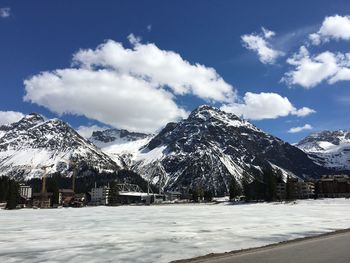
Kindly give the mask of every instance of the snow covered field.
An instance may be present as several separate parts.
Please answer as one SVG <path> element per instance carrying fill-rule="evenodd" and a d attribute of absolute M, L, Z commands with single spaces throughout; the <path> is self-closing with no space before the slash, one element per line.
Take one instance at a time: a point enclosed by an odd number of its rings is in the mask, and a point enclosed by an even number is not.
<path fill-rule="evenodd" d="M 264 245 L 277 242 L 350 227 L 350 200 L 340 199 L 314 200 L 299 201 L 295 204 L 267 204 L 227 205 L 223 204 L 217 205 L 178 205 L 139 207 L 132 206 L 112 207 L 94 207 L 77 209 L 27 210 L 8 211 L 0 210 L 0 262 L 168 262 L 172 260 L 202 255 L 213 252 L 221 252 Z"/>

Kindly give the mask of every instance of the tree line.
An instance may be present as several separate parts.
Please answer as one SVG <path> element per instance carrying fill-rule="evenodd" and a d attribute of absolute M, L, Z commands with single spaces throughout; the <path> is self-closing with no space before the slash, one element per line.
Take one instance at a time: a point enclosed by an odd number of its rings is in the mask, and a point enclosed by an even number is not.
<path fill-rule="evenodd" d="M 6 202 L 6 209 L 15 209 L 20 202 L 19 184 L 16 181 L 5 176 L 1 176 L 0 179 L 0 202 Z"/>

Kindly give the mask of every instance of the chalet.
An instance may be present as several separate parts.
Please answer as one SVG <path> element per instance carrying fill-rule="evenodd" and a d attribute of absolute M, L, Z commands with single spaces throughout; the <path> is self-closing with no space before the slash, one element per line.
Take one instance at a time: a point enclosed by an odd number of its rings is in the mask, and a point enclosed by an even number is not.
<path fill-rule="evenodd" d="M 324 175 L 321 179 L 317 181 L 316 186 L 317 192 L 317 196 L 322 198 L 323 197 L 328 197 L 332 198 L 339 197 L 350 197 L 350 177 L 347 175 Z"/>
<path fill-rule="evenodd" d="M 63 206 L 69 206 L 75 195 L 74 191 L 71 189 L 59 189 L 59 204 Z"/>
<path fill-rule="evenodd" d="M 40 193 L 33 193 L 32 196 L 32 206 L 35 208 L 50 208 L 51 206 L 51 204 L 53 193 L 46 192 L 42 193 L 42 192 Z"/>

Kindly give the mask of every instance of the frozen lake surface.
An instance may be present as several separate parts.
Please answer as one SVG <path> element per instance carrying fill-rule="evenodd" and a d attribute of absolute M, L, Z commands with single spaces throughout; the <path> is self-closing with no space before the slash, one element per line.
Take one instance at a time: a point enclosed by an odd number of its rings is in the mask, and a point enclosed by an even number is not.
<path fill-rule="evenodd" d="M 225 204 L 215 205 L 191 204 L 183 205 L 150 206 L 94 207 L 75 209 L 71 208 L 65 209 L 37 210 L 26 209 L 14 211 L 0 210 L 0 262 L 148 262 L 168 262 L 172 260 L 197 256 L 213 252 L 221 252 L 260 246 L 287 240 L 326 232 L 339 229 L 350 228 L 350 199 L 326 199 L 317 201 L 311 200 L 299 201 L 295 204 L 262 203 L 258 204 L 230 205 Z"/>

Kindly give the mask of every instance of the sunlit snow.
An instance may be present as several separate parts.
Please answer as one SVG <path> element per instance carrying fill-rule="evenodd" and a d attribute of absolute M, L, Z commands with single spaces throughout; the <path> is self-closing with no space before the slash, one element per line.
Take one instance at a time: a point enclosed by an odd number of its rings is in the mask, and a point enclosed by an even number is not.
<path fill-rule="evenodd" d="M 221 252 L 264 245 L 290 239 L 307 236 L 339 229 L 350 228 L 350 199 L 329 199 L 327 200 L 306 200 L 288 204 L 270 203 L 231 205 L 227 204 L 211 205 L 196 204 L 180 205 L 143 206 L 99 207 L 40 210 L 27 209 L 12 211 L 0 210 L 0 262 L 153 262 L 168 262 L 172 260 L 197 256 L 213 252 Z"/>

